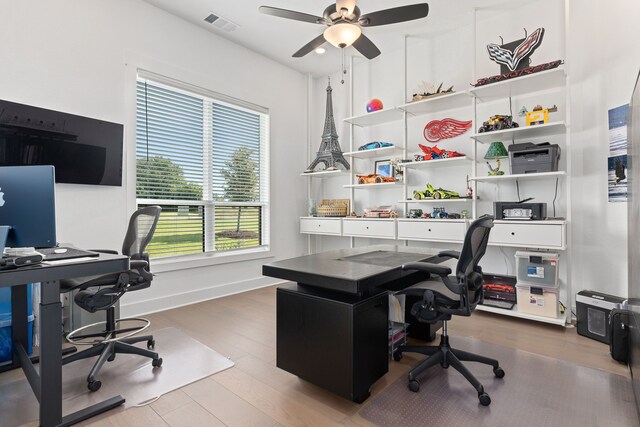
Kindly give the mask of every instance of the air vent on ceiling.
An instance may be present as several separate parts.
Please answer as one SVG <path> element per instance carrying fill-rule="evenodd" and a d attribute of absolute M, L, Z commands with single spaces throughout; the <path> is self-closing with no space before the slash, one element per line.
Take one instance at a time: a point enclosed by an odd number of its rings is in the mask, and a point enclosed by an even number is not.
<path fill-rule="evenodd" d="M 234 23 L 227 19 L 219 15 L 212 13 L 210 13 L 204 20 L 216 28 L 217 28 L 226 32 L 232 32 L 239 28 L 239 25 Z"/>

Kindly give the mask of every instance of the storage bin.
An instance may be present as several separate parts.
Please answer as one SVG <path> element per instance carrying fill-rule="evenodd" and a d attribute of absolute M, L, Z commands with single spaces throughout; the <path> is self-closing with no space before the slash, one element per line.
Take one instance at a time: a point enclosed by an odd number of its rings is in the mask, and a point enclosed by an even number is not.
<path fill-rule="evenodd" d="M 517 251 L 515 255 L 516 259 L 516 270 L 517 281 L 518 285 L 528 285 L 537 287 L 554 288 L 558 288 L 558 254 L 554 253 Z"/>
<path fill-rule="evenodd" d="M 5 315 L 0 317 L 0 362 L 4 362 L 11 361 L 13 352 L 12 333 L 12 321 L 10 316 Z M 28 344 L 26 350 L 29 355 L 32 353 L 33 337 L 33 326 L 34 316 L 32 313 L 28 318 Z"/>
<path fill-rule="evenodd" d="M 10 317 L 12 311 L 11 308 L 11 287 L 4 287 L 0 289 L 0 320 L 2 320 L 2 316 L 7 315 Z M 32 284 L 27 284 L 27 315 L 33 314 L 32 309 Z"/>
<path fill-rule="evenodd" d="M 526 313 L 546 317 L 555 318 L 559 318 L 558 292 L 558 288 L 540 287 L 519 284 L 516 286 L 517 292 L 517 312 Z"/>

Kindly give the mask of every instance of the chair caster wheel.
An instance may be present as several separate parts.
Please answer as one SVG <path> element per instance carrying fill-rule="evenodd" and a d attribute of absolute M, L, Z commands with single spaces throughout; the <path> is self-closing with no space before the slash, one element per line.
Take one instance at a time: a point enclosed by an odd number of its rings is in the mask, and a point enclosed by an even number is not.
<path fill-rule="evenodd" d="M 147 341 L 147 349 L 152 350 L 155 348 L 155 340 L 152 339 Z"/>
<path fill-rule="evenodd" d="M 152 362 L 152 366 L 155 367 L 161 367 L 162 365 L 163 359 L 161 358 L 157 358 L 159 359 L 154 359 Z"/>
<path fill-rule="evenodd" d="M 394 351 L 392 356 L 394 361 L 398 361 L 402 360 L 403 356 L 403 355 L 401 351 Z"/>
<path fill-rule="evenodd" d="M 481 405 L 486 406 L 490 405 L 491 401 L 491 400 L 488 394 L 483 392 L 478 394 L 479 402 L 480 400 Z"/>
<path fill-rule="evenodd" d="M 503 369 L 499 367 L 495 367 L 493 371 L 495 376 L 498 378 L 503 378 L 505 375 L 505 373 Z"/>
<path fill-rule="evenodd" d="M 87 385 L 88 389 L 92 392 L 98 391 L 101 387 L 101 381 L 89 381 Z"/>
<path fill-rule="evenodd" d="M 116 358 L 115 354 L 112 354 L 107 360 L 107 361 L 112 362 Z"/>
<path fill-rule="evenodd" d="M 408 385 L 409 389 L 413 392 L 418 392 L 420 388 L 420 383 L 416 380 L 411 380 Z"/>

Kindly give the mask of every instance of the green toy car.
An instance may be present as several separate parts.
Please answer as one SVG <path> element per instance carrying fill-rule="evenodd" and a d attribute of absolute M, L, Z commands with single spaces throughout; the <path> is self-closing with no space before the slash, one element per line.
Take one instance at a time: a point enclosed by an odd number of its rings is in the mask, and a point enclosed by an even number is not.
<path fill-rule="evenodd" d="M 429 183 L 427 185 L 427 189 L 423 191 L 414 191 L 413 195 L 413 199 L 418 200 L 431 198 L 436 199 L 447 199 L 460 198 L 460 196 L 457 192 L 440 188 L 436 189 Z"/>

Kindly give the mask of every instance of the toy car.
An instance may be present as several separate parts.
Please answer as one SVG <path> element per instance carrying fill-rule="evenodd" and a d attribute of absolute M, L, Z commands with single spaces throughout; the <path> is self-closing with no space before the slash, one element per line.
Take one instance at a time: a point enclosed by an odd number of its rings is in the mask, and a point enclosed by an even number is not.
<path fill-rule="evenodd" d="M 431 198 L 438 199 L 445 199 L 460 198 L 460 196 L 457 192 L 440 188 L 436 189 L 429 183 L 427 185 L 427 189 L 422 191 L 416 190 L 413 194 L 413 198 L 416 200 Z"/>
<path fill-rule="evenodd" d="M 393 146 L 395 144 L 390 143 L 377 141 L 373 141 L 373 142 L 368 143 L 359 147 L 358 150 L 361 150 L 360 151 L 373 149 L 387 147 Z"/>
<path fill-rule="evenodd" d="M 420 144 L 418 145 L 425 155 L 416 155 L 413 157 L 417 160 L 415 161 L 431 160 L 451 158 L 464 156 L 464 154 L 454 151 L 443 149 L 441 149 L 436 146 L 431 147 Z M 418 157 L 421 157 L 421 160 L 418 160 Z"/>
<path fill-rule="evenodd" d="M 370 174 L 368 175 L 356 175 L 357 179 L 357 184 L 383 183 L 384 182 L 395 182 L 395 179 L 392 177 L 387 177 L 376 174 Z"/>
<path fill-rule="evenodd" d="M 413 192 L 413 197 L 416 201 L 417 200 L 432 198 L 432 195 L 428 190 L 420 191 L 417 190 Z"/>
<path fill-rule="evenodd" d="M 432 218 L 439 219 L 447 219 L 449 215 L 446 211 L 444 207 L 440 207 L 442 208 L 433 208 L 433 212 L 431 215 Z"/>
<path fill-rule="evenodd" d="M 443 199 L 460 198 L 460 196 L 457 192 L 440 188 L 436 189 L 430 184 L 428 182 L 427 186 L 427 190 L 431 193 L 433 198 L 436 199 Z"/>
<path fill-rule="evenodd" d="M 497 282 L 499 283 L 487 283 L 483 284 L 483 290 L 486 291 L 500 292 L 515 293 L 515 287 L 504 284 Z"/>
<path fill-rule="evenodd" d="M 512 116 L 506 115 L 495 115 L 490 117 L 488 121 L 483 122 L 483 125 L 479 128 L 478 133 L 489 132 L 505 129 L 515 128 L 519 127 L 518 123 L 513 121 Z"/>

